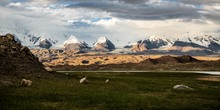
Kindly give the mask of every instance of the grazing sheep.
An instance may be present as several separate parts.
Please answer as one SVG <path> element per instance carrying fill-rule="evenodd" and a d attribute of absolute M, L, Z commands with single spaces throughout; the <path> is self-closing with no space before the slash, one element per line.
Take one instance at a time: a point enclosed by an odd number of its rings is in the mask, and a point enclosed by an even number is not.
<path fill-rule="evenodd" d="M 80 84 L 84 84 L 88 83 L 87 77 L 83 77 L 85 78 L 80 79 Z"/>
<path fill-rule="evenodd" d="M 21 82 L 21 86 L 31 86 L 32 85 L 32 81 L 24 79 L 22 79 Z"/>
<path fill-rule="evenodd" d="M 173 88 L 173 89 L 178 90 L 194 90 L 188 86 L 184 85 L 175 85 Z"/>
<path fill-rule="evenodd" d="M 106 79 L 105 83 L 109 83 L 109 79 Z"/>

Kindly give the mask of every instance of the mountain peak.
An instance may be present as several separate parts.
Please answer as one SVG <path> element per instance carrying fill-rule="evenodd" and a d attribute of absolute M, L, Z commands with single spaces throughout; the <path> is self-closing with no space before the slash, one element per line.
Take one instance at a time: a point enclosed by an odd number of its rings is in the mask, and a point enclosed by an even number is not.
<path fill-rule="evenodd" d="M 99 44 L 107 42 L 109 40 L 105 37 L 99 37 L 97 41 L 94 45 L 97 45 L 99 42 Z"/>
<path fill-rule="evenodd" d="M 72 35 L 68 38 L 69 39 L 65 41 L 64 44 L 65 45 L 66 44 L 77 43 L 81 43 L 81 42 L 76 36 Z"/>
<path fill-rule="evenodd" d="M 84 41 L 80 41 L 76 36 L 71 35 L 64 43 L 64 48 L 70 50 L 81 50 L 88 49 L 89 48 L 88 44 Z"/>
<path fill-rule="evenodd" d="M 107 39 L 109 38 L 103 37 L 99 37 L 98 39 L 94 44 L 95 50 L 100 51 L 105 51 L 114 50 L 115 48 L 114 44 L 109 40 Z"/>
<path fill-rule="evenodd" d="M 148 39 L 148 40 L 153 41 L 160 40 L 158 39 L 164 40 L 167 38 L 163 37 L 162 37 L 154 35 L 152 37 L 151 35 Z"/>

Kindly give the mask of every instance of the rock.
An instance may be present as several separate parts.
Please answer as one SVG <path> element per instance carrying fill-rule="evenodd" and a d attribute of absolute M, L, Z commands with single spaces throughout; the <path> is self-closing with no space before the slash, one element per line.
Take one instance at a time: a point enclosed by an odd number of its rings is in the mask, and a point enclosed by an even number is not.
<path fill-rule="evenodd" d="M 20 47 L 20 52 L 24 51 L 28 51 L 29 50 L 28 47 L 24 46 L 21 48 Z"/>
<path fill-rule="evenodd" d="M 53 68 L 47 67 L 45 67 L 45 71 L 46 70 L 50 72 L 54 71 L 51 69 Z"/>
<path fill-rule="evenodd" d="M 83 77 L 85 78 L 80 79 L 80 84 L 87 84 L 88 82 L 87 77 Z"/>
<path fill-rule="evenodd" d="M 26 86 L 24 87 L 31 86 L 32 85 L 32 81 L 26 79 L 22 79 L 21 82 L 21 86 Z"/>
<path fill-rule="evenodd" d="M 13 35 L 11 34 L 7 34 L 6 36 L 9 40 L 14 41 L 15 41 L 15 39 Z"/>
<path fill-rule="evenodd" d="M 105 83 L 109 83 L 109 79 L 106 79 Z"/>
<path fill-rule="evenodd" d="M 88 60 L 84 60 L 83 59 L 82 64 L 89 64 L 89 61 Z"/>
<path fill-rule="evenodd" d="M 184 85 L 175 85 L 173 88 L 173 89 L 178 90 L 194 90 L 188 86 Z"/>

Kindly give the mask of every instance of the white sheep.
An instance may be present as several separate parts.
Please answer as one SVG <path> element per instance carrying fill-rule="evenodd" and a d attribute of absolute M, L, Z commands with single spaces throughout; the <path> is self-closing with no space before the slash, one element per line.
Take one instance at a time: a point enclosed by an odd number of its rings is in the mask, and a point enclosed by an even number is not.
<path fill-rule="evenodd" d="M 184 85 L 175 85 L 173 88 L 173 89 L 178 90 L 194 90 L 188 86 Z"/>
<path fill-rule="evenodd" d="M 106 79 L 105 83 L 109 83 L 109 79 Z"/>
<path fill-rule="evenodd" d="M 88 83 L 87 77 L 83 77 L 85 78 L 80 79 L 80 84 L 84 84 Z"/>
<path fill-rule="evenodd" d="M 32 85 L 32 81 L 24 79 L 22 79 L 21 82 L 21 86 L 31 86 Z"/>

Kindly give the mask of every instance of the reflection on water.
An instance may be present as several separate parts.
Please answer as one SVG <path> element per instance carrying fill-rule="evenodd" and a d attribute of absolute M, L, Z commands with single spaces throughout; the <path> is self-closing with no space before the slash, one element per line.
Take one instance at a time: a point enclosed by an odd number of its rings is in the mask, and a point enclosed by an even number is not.
<path fill-rule="evenodd" d="M 220 81 L 220 76 L 200 76 L 202 77 L 198 77 L 197 80 L 201 80 L 210 81 Z"/>
<path fill-rule="evenodd" d="M 209 74 L 216 75 L 220 75 L 220 72 L 216 71 L 193 71 L 196 73 L 200 73 Z"/>

